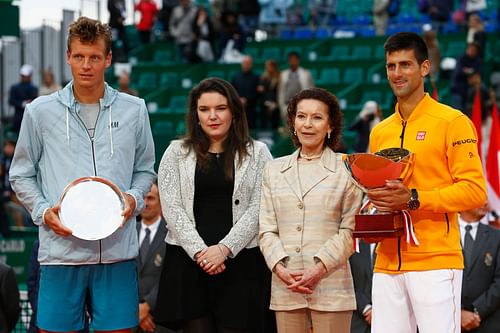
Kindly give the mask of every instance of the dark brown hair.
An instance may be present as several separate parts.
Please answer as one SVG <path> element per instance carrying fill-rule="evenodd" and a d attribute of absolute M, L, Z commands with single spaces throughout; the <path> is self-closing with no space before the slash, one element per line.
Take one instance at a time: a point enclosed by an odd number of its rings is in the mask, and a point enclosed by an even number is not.
<path fill-rule="evenodd" d="M 423 38 L 419 35 L 415 33 L 411 32 L 401 32 L 393 35 L 388 38 L 384 44 L 384 48 L 387 54 L 399 51 L 406 50 L 413 50 L 416 60 L 420 66 L 425 60 L 428 60 L 428 49 L 426 44 Z"/>
<path fill-rule="evenodd" d="M 291 133 L 293 142 L 297 148 L 302 146 L 294 132 L 294 124 L 297 111 L 297 105 L 301 100 L 310 99 L 320 101 L 327 105 L 328 109 L 328 116 L 329 123 L 333 130 L 332 131 L 330 137 L 325 138 L 324 145 L 335 151 L 340 146 L 343 118 L 337 98 L 331 93 L 324 89 L 318 88 L 312 88 L 299 91 L 290 101 L 287 108 L 288 122 L 288 126 Z"/>
<path fill-rule="evenodd" d="M 88 44 L 92 44 L 96 43 L 98 39 L 103 39 L 105 43 L 105 54 L 108 55 L 111 50 L 112 38 L 111 29 L 107 24 L 103 24 L 99 21 L 82 16 L 83 17 L 79 17 L 77 21 L 73 22 L 69 25 L 69 29 L 67 43 L 67 47 L 70 52 L 71 50 L 71 43 L 74 39 L 78 39 L 81 43 Z"/>
<path fill-rule="evenodd" d="M 237 153 L 239 156 L 239 165 L 248 154 L 247 146 L 251 141 L 249 133 L 246 115 L 238 94 L 233 86 L 228 82 L 219 78 L 206 78 L 191 90 L 188 102 L 188 111 L 186 115 L 186 122 L 187 134 L 184 143 L 189 149 L 194 149 L 196 154 L 198 167 L 203 169 L 208 167 L 210 160 L 209 148 L 210 146 L 210 140 L 199 124 L 197 111 L 199 98 L 205 93 L 216 92 L 227 98 L 228 108 L 232 115 L 232 123 L 229 129 L 228 135 L 223 144 L 224 154 L 224 167 L 226 176 L 232 180 L 234 177 L 233 165 Z"/>

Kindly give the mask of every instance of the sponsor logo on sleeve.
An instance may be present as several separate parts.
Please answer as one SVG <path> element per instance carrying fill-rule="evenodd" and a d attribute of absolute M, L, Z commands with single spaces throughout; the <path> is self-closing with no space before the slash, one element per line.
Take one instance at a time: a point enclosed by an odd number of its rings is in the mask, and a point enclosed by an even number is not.
<path fill-rule="evenodd" d="M 453 142 L 452 145 L 453 147 L 466 144 L 477 144 L 477 139 L 472 138 L 468 138 L 466 139 L 460 139 Z"/>

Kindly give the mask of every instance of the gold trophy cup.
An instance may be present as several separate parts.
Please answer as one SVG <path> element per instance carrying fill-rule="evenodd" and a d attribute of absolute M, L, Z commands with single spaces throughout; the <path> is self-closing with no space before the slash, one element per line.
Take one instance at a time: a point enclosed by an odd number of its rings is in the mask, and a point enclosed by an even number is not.
<path fill-rule="evenodd" d="M 350 174 L 357 185 L 365 192 L 368 190 L 384 186 L 386 180 L 408 179 L 411 175 L 414 155 L 409 151 L 403 148 L 388 148 L 372 154 L 366 153 L 355 153 L 344 156 L 344 164 Z M 404 225 L 402 213 L 398 211 L 393 212 L 378 211 L 370 202 L 368 205 L 363 205 L 363 209 L 355 217 L 355 229 L 353 233 L 353 237 L 360 238 L 391 238 L 398 237 L 404 234 Z"/>

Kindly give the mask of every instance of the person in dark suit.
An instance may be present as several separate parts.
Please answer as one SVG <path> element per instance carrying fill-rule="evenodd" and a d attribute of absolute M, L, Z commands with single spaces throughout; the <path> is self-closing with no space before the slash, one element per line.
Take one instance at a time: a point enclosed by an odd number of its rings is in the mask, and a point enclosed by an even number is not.
<path fill-rule="evenodd" d="M 480 222 L 487 212 L 486 207 L 461 212 L 459 218 L 461 235 L 465 264 L 462 286 L 462 301 L 461 320 L 462 332 L 487 333 L 500 332 L 500 231 Z"/>
<path fill-rule="evenodd" d="M 14 271 L 10 266 L 0 263 L 0 333 L 9 333 L 14 329 L 20 314 L 19 292 Z"/>
<path fill-rule="evenodd" d="M 373 264 L 375 259 L 371 254 L 375 252 L 371 248 L 372 244 L 365 243 L 361 239 L 359 242 L 359 253 L 354 253 L 349 259 L 354 285 L 357 307 L 353 314 L 351 325 L 351 333 L 369 333 L 371 329 L 372 298 L 371 296 L 372 290 Z"/>
<path fill-rule="evenodd" d="M 145 205 L 144 209 L 141 213 L 141 219 L 137 223 L 137 228 L 140 246 L 139 255 L 137 259 L 139 286 L 139 325 L 138 332 L 172 332 L 164 328 L 157 326 L 154 322 L 152 312 L 156 304 L 159 280 L 166 247 L 165 239 L 167 232 L 166 223 L 161 214 L 161 209 L 157 185 L 153 184 L 150 191 L 145 198 Z"/>

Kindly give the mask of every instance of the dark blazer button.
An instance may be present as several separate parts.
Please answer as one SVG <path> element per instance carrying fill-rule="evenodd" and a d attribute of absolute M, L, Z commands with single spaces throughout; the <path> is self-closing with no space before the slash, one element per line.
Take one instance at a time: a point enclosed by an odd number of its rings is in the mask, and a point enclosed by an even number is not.
<path fill-rule="evenodd" d="M 234 203 L 236 204 L 234 205 L 239 205 L 240 202 L 237 198 Z"/>

